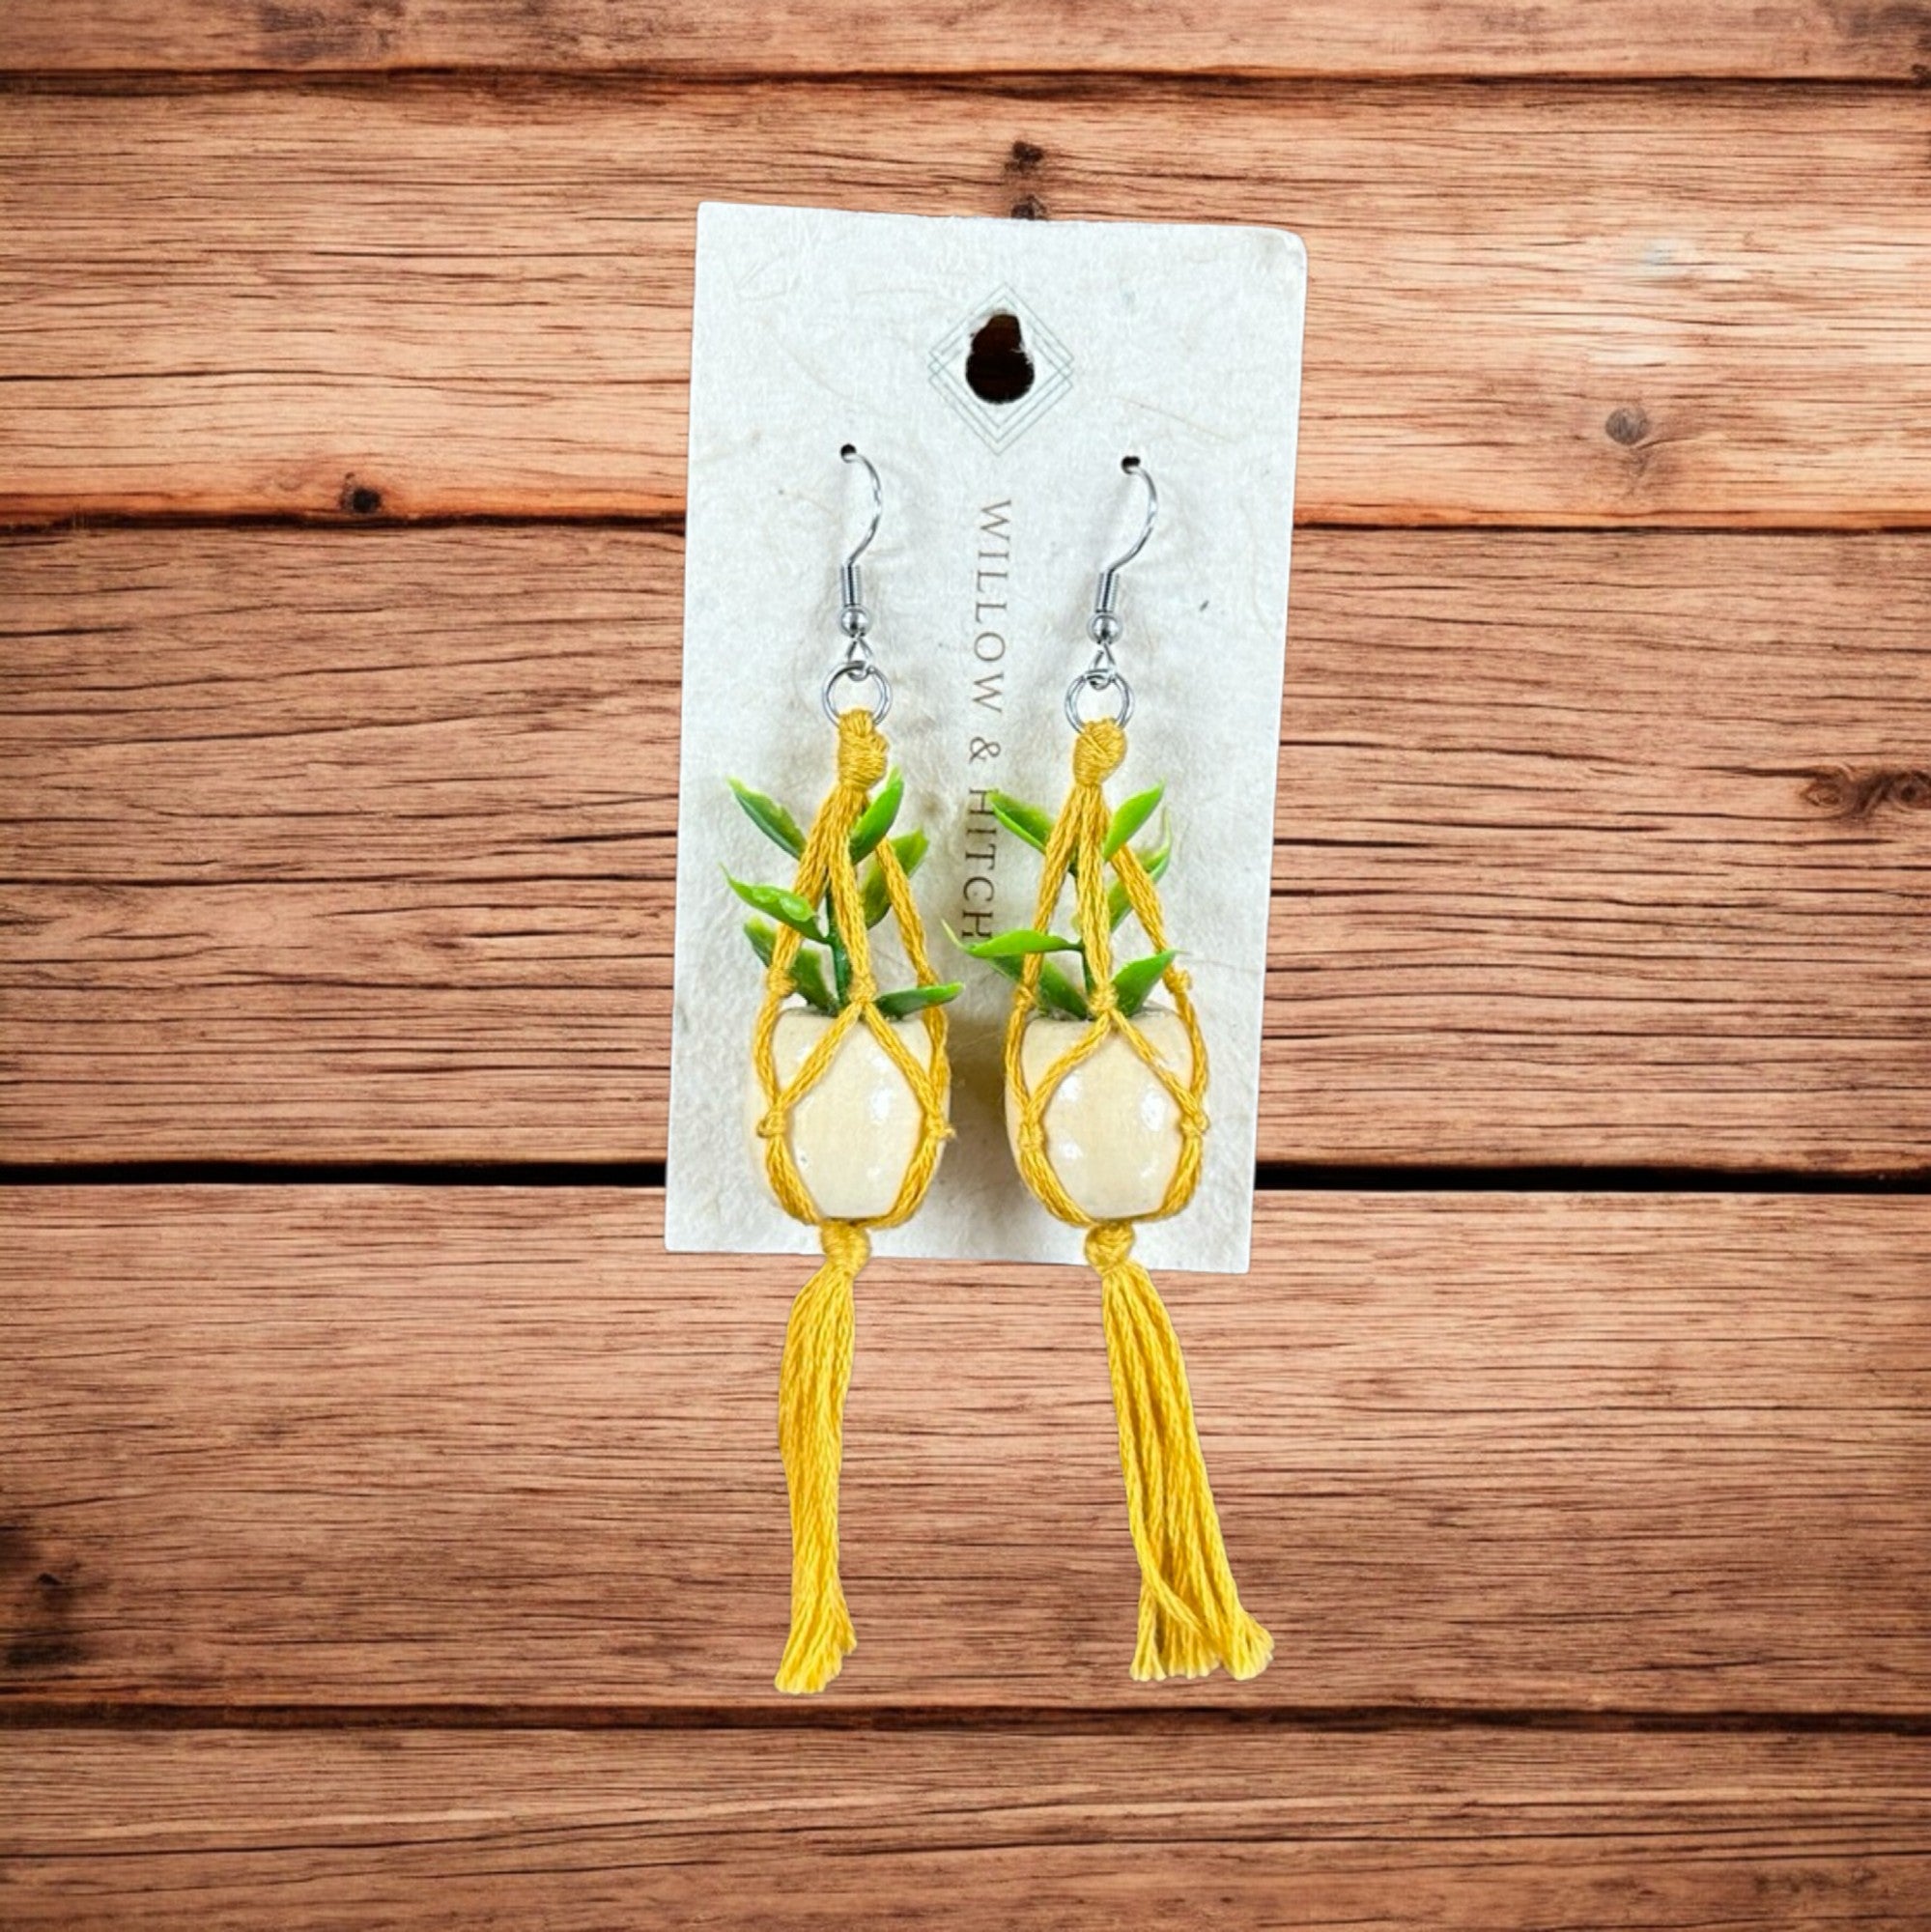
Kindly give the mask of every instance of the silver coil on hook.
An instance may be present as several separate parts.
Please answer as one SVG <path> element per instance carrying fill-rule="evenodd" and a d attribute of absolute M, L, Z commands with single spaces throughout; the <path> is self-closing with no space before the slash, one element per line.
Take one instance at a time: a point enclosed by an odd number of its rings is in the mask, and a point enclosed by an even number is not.
<path fill-rule="evenodd" d="M 841 714 L 835 699 L 839 684 L 872 685 L 875 692 L 870 711 L 874 724 L 882 724 L 892 705 L 892 686 L 877 663 L 867 638 L 873 621 L 864 602 L 860 560 L 875 537 L 882 515 L 882 481 L 872 462 L 849 442 L 839 450 L 843 462 L 861 464 L 871 481 L 872 514 L 864 535 L 839 566 L 839 629 L 846 642 L 843 654 L 828 673 L 821 688 L 821 705 L 828 719 L 836 725 Z"/>
<path fill-rule="evenodd" d="M 1152 477 L 1138 456 L 1130 455 L 1122 460 L 1122 472 L 1141 479 L 1149 494 L 1143 526 L 1128 549 L 1099 571 L 1087 630 L 1094 648 L 1093 662 L 1070 682 L 1065 695 L 1065 713 L 1075 732 L 1088 722 L 1081 712 L 1081 699 L 1087 693 L 1111 691 L 1115 696 L 1115 723 L 1123 727 L 1131 719 L 1134 702 L 1131 686 L 1116 663 L 1115 649 L 1124 630 L 1118 613 L 1120 574 L 1142 553 L 1151 534 L 1159 510 L 1159 496 Z"/>

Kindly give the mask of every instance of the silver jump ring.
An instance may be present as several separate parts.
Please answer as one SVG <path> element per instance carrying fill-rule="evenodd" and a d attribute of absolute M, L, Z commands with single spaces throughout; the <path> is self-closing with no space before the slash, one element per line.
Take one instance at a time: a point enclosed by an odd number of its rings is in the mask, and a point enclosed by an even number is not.
<path fill-rule="evenodd" d="M 835 701 L 835 690 L 842 681 L 857 684 L 874 683 L 877 694 L 870 708 L 873 725 L 882 724 L 891 707 L 893 694 L 889 678 L 875 663 L 865 657 L 852 657 L 839 661 L 827 675 L 821 690 L 821 703 L 828 720 L 836 726 L 843 714 Z"/>
<path fill-rule="evenodd" d="M 1125 676 L 1109 666 L 1095 666 L 1081 672 L 1069 684 L 1065 696 L 1065 714 L 1074 731 L 1079 732 L 1089 721 L 1081 715 L 1080 701 L 1084 692 L 1113 690 L 1116 694 L 1116 710 L 1114 722 L 1122 728 L 1131 721 L 1134 705 L 1132 690 Z"/>

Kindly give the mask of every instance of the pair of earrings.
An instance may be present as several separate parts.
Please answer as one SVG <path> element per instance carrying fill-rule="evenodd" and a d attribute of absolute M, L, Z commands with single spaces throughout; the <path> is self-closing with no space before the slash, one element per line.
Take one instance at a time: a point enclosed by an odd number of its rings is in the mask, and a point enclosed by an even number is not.
<path fill-rule="evenodd" d="M 1071 786 L 1057 816 L 994 793 L 1000 823 L 1042 855 L 1034 924 L 964 948 L 1014 981 L 1004 1050 L 1008 1135 L 1020 1175 L 1049 1212 L 1087 1231 L 1085 1254 L 1098 1275 L 1131 1532 L 1142 1577 L 1133 1678 L 1259 1673 L 1272 1654 L 1269 1634 L 1242 1608 L 1228 1563 L 1197 1435 L 1180 1349 L 1151 1279 L 1131 1255 L 1136 1223 L 1180 1212 L 1197 1188 L 1208 1058 L 1187 981 L 1167 940 L 1157 886 L 1167 852 L 1132 844 L 1161 799 L 1157 788 L 1109 809 L 1103 785 L 1123 761 L 1133 693 L 1118 666 L 1120 575 L 1150 540 L 1160 502 L 1150 474 L 1131 456 L 1122 466 L 1147 489 L 1147 519 L 1132 548 L 1099 573 L 1088 632 L 1093 656 L 1066 689 L 1065 711 L 1074 733 Z M 848 444 L 840 453 L 871 478 L 871 525 L 839 569 L 841 653 L 822 684 L 822 706 L 838 734 L 836 781 L 806 831 L 776 800 L 733 783 L 745 811 L 797 862 L 790 887 L 730 883 L 754 913 L 745 927 L 766 970 L 753 1039 L 752 1122 L 772 1194 L 793 1218 L 818 1229 L 825 1260 L 793 1302 L 781 1370 L 780 1442 L 789 1490 L 793 1553 L 790 1634 L 775 1682 L 781 1691 L 817 1692 L 835 1677 L 856 1641 L 838 1573 L 838 1487 L 853 1340 L 855 1280 L 869 1255 L 868 1229 L 900 1225 L 922 1205 L 950 1133 L 946 1005 L 961 989 L 935 973 L 909 881 L 927 850 L 923 832 L 895 832 L 903 790 L 881 731 L 893 692 L 871 645 L 859 566 L 882 517 L 882 484 L 872 463 Z M 913 983 L 881 991 L 870 935 L 891 918 Z M 1114 971 L 1114 936 L 1132 918 L 1150 953 Z M 1073 896 L 1072 937 L 1051 930 L 1067 884 Z M 1077 955 L 1078 977 L 1053 963 L 1053 955 Z"/>

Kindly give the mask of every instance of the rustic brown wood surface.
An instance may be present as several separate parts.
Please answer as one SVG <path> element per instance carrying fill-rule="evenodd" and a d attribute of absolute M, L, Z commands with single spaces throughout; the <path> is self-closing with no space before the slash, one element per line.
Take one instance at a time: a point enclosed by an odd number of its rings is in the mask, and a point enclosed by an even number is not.
<path fill-rule="evenodd" d="M 144 94 L 14 92 L 0 115 L 0 295 L 9 318 L 0 412 L 0 513 L 663 513 L 681 505 L 694 207 L 700 198 L 801 201 L 933 213 L 1257 221 L 1300 229 L 1313 262 L 1297 510 L 1304 521 L 1921 525 L 1931 518 L 1931 194 L 1924 193 L 1927 95 L 1909 89 L 1220 86 L 678 85 L 414 81 Z"/>
<path fill-rule="evenodd" d="M 1094 1284 L 1084 1269 L 876 1264 L 865 1278 L 841 1502 L 846 1579 L 861 1635 L 836 1704 L 1279 1710 L 1399 1706 L 1921 1714 L 1931 1703 L 1931 1552 L 1922 1501 L 1931 1447 L 1931 1202 L 1493 1195 L 1265 1197 L 1253 1276 L 1171 1279 L 1224 1522 L 1244 1593 L 1283 1646 L 1264 1677 L 1143 1689 L 1128 1682 L 1136 1594 Z M 35 1189 L 7 1198 L 0 1287 L 9 1353 L 35 1368 L 11 1401 L 9 1560 L 0 1594 L 14 1632 L 0 1696 L 71 1706 L 106 1699 L 193 1705 L 799 1708 L 771 1689 L 788 1606 L 788 1545 L 774 1397 L 785 1309 L 809 1261 L 665 1255 L 658 1195 L 618 1189 Z"/>
<path fill-rule="evenodd" d="M 560 1932 L 624 1927 L 1005 1927 L 1093 1932 L 1124 1925 L 1241 1928 L 1645 1927 L 1647 1932 L 1705 1932 L 1714 1925 L 1920 1927 L 1931 1880 L 1931 1746 L 1922 1741 L 1820 1737 L 1519 1736 L 1495 1732 L 1358 1736 L 1246 1729 L 1219 1736 L 1128 1725 L 1113 1735 L 1016 1731 L 993 1725 L 977 1732 L 338 1733 L 330 1735 L 105 1735 L 62 1730 L 10 1740 L 0 1762 L 0 1856 L 13 1864 L 10 1926 L 138 1925 L 157 1931 L 539 1925 Z"/>
<path fill-rule="evenodd" d="M 0 668 L 0 758 L 10 778 L 0 982 L 12 1018 L 0 1142 L 12 1158 L 661 1158 L 664 1151 L 681 545 L 663 533 L 607 530 L 252 531 L 95 531 L 0 546 L 11 636 Z M 1568 1160 L 1881 1170 L 1923 1164 L 1931 1139 L 1931 550 L 1918 538 L 1320 531 L 1300 540 L 1286 709 L 1261 1151 L 1267 1160 Z"/>
<path fill-rule="evenodd" d="M 233 1928 L 982 1926 L 1931 1927 L 1931 6 L 1772 0 L 1500 8 L 1484 0 L 859 8 L 853 0 L 0 1 L 0 1925 Z M 665 1256 L 654 1190 L 569 1184 L 663 1153 L 685 389 L 694 206 L 706 196 L 988 215 L 1263 221 L 1307 237 L 1312 283 L 1261 1134 L 1255 1272 L 1171 1282 L 1235 1562 L 1281 1654 L 1254 1684 L 1130 1685 L 1134 1584 L 1093 1285 L 1082 1271 L 877 1264 L 864 1281 L 845 1489 L 846 1566 L 862 1644 L 829 1698 L 801 1705 L 771 1690 L 787 1580 L 774 1379 L 795 1261 Z M 349 1186 L 315 1162 L 379 1162 L 398 1184 Z M 1299 1163 L 1350 1164 L 1348 1193 L 1302 1185 Z"/>
<path fill-rule="evenodd" d="M 580 0 L 378 0 L 378 4 L 264 5 L 258 0 L 10 0 L 0 18 L 0 70 L 75 71 L 142 69 L 375 71 L 474 67 L 553 71 L 644 70 L 693 74 L 1155 72 L 1217 75 L 1475 76 L 1521 74 L 1915 80 L 1931 71 L 1931 15 L 1921 4 L 1834 5 L 1823 0 L 1625 0 L 1588 6 L 1498 8 L 1487 0 L 1304 0 L 1290 9 L 1256 0 L 1133 0 L 1107 8 L 989 0 L 966 10 L 932 0 L 879 9 L 850 0 L 742 0 L 725 8 L 700 0 L 660 0 L 646 10 Z"/>

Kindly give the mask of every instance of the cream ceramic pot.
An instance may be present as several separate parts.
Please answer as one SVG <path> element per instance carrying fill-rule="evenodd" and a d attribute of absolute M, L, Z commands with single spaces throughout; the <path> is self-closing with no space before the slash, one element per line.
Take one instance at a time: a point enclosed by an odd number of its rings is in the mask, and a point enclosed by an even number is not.
<path fill-rule="evenodd" d="M 845 1035 L 828 1069 L 790 1110 L 787 1140 L 802 1180 L 822 1219 L 866 1220 L 887 1212 L 895 1201 L 920 1141 L 921 1112 L 911 1085 L 862 1022 Z M 795 1007 L 780 1012 L 774 1037 L 774 1062 L 781 1085 L 787 1083 L 834 1022 L 827 1015 Z M 917 1065 L 929 1065 L 930 1043 L 923 1018 L 913 1016 L 888 1023 Z M 754 1072 L 747 1088 L 747 1126 L 758 1174 L 765 1175 L 765 1148 L 755 1131 L 766 1106 Z"/>
<path fill-rule="evenodd" d="M 1171 1094 L 1124 1038 L 1116 1033 L 1057 1085 L 1043 1112 L 1047 1156 L 1065 1193 L 1082 1211 L 1095 1220 L 1131 1220 L 1154 1212 L 1163 1201 L 1182 1151 L 1179 1111 Z M 1086 1023 L 1036 1014 L 1026 1026 L 1020 1060 L 1030 1089 L 1079 1037 Z M 1191 1043 L 1177 1013 L 1150 1006 L 1134 1020 L 1148 1041 L 1185 1085 L 1192 1070 Z M 1016 1156 L 1018 1118 L 1014 1096 L 1007 1095 L 1007 1129 Z"/>

